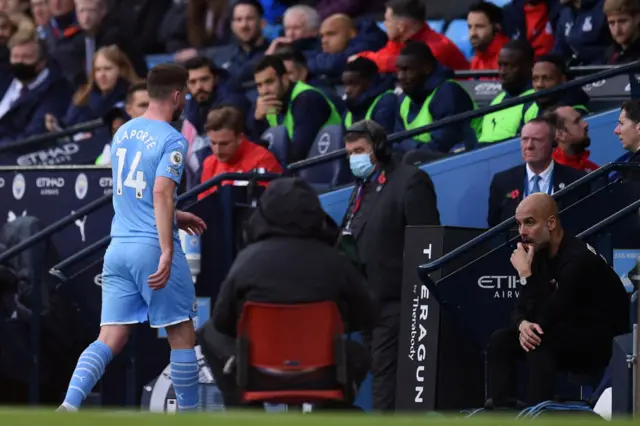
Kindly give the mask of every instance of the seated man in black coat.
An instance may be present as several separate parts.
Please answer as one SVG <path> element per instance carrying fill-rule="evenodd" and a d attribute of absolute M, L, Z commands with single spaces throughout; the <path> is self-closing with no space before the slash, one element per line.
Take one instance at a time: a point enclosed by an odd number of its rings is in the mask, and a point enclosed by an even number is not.
<path fill-rule="evenodd" d="M 239 405 L 239 394 L 234 375 L 223 373 L 224 366 L 235 353 L 236 328 L 245 302 L 256 302 L 280 304 L 294 304 L 327 301 L 334 301 L 340 310 L 346 333 L 368 330 L 375 324 L 376 317 L 374 303 L 365 286 L 364 279 L 346 257 L 335 246 L 340 231 L 335 224 L 331 227 L 314 191 L 305 181 L 295 178 L 282 178 L 271 183 L 260 199 L 258 208 L 249 220 L 247 234 L 249 245 L 239 253 L 218 295 L 211 319 L 197 333 L 199 343 L 210 366 L 227 408 Z M 356 387 L 364 380 L 370 363 L 363 347 L 354 343 L 347 346 L 347 367 L 349 374 Z"/>
<path fill-rule="evenodd" d="M 516 206 L 529 195 L 538 192 L 542 192 L 551 195 L 586 175 L 585 172 L 554 162 L 552 156 L 556 130 L 554 125 L 541 118 L 536 118 L 524 125 L 521 134 L 521 150 L 523 159 L 526 163 L 495 174 L 491 183 L 490 190 L 488 216 L 487 220 L 489 227 L 493 227 L 514 216 Z"/>
<path fill-rule="evenodd" d="M 496 331 L 490 339 L 487 351 L 487 364 L 488 408 L 511 407 L 516 406 L 516 361 L 525 359 L 529 370 L 529 403 L 534 404 L 553 399 L 556 371 L 593 374 L 601 373 L 610 361 L 613 337 L 630 332 L 630 300 L 618 275 L 591 246 L 564 232 L 559 220 L 557 204 L 548 194 L 538 193 L 530 196 L 520 203 L 515 214 L 522 240 L 511 256 L 511 262 L 518 274 L 523 285 L 513 315 L 513 323 L 510 327 Z"/>

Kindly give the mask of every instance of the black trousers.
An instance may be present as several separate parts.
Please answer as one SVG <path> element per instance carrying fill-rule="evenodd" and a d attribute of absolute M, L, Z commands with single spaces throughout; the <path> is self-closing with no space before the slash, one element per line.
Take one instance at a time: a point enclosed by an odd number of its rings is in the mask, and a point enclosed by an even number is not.
<path fill-rule="evenodd" d="M 223 397 L 225 408 L 247 406 L 241 403 L 239 389 L 236 382 L 236 377 L 235 373 L 225 374 L 223 370 L 229 358 L 236 354 L 236 344 L 235 340 L 218 332 L 209 321 L 196 332 L 197 340 L 211 370 L 217 385 Z M 347 364 L 347 372 L 352 387 L 357 390 L 365 378 L 371 366 L 371 360 L 368 352 L 360 343 L 349 341 L 346 346 Z M 327 404 L 327 408 L 343 408 L 340 404 L 334 405 Z M 353 399 L 346 402 L 349 407 L 353 404 Z M 262 407 L 263 403 L 256 403 L 251 405 Z M 351 395 L 355 398 L 355 391 Z"/>
<path fill-rule="evenodd" d="M 516 397 L 516 369 L 519 360 L 525 360 L 529 370 L 528 379 L 529 403 L 534 404 L 555 398 L 554 390 L 557 371 L 568 371 L 576 373 L 595 373 L 607 365 L 611 356 L 612 339 L 598 336 L 592 329 L 559 325 L 542 331 L 544 331 L 541 344 L 533 351 L 525 352 L 519 344 L 519 332 L 514 328 L 500 329 L 491 335 L 487 351 L 487 397 L 493 399 L 493 405 L 497 407 L 511 406 Z"/>
<path fill-rule="evenodd" d="M 381 311 L 379 320 L 377 325 L 365 339 L 370 350 L 372 363 L 372 410 L 386 412 L 395 410 L 397 365 L 399 346 L 400 318 L 400 302 L 386 302 L 381 304 Z"/>

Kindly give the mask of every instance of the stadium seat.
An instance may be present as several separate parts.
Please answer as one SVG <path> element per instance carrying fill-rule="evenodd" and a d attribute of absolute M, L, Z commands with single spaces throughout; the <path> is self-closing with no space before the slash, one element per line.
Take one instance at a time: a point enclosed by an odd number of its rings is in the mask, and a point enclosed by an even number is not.
<path fill-rule="evenodd" d="M 174 62 L 174 55 L 172 54 L 157 54 L 153 55 L 148 55 L 145 57 L 147 64 L 148 68 L 150 69 L 154 66 L 163 63 L 170 63 Z"/>
<path fill-rule="evenodd" d="M 445 24 L 444 20 L 428 20 L 427 22 L 430 27 L 435 31 L 439 33 L 442 33 Z"/>
<path fill-rule="evenodd" d="M 486 0 L 490 3 L 492 3 L 500 7 L 503 7 L 511 1 L 512 0 Z"/>
<path fill-rule="evenodd" d="M 276 157 L 280 162 L 283 167 L 286 167 L 290 142 L 287 133 L 286 128 L 282 125 L 267 129 L 262 135 L 261 139 L 268 148 Z"/>
<path fill-rule="evenodd" d="M 298 405 L 331 400 L 344 401 L 347 390 L 346 351 L 343 337 L 344 328 L 338 308 L 334 302 L 323 302 L 292 305 L 282 305 L 245 302 L 238 326 L 237 382 L 241 392 L 241 398 L 244 403 L 258 401 Z"/>
<path fill-rule="evenodd" d="M 264 28 L 263 30 L 263 34 L 267 40 L 271 41 L 278 37 L 282 34 L 283 29 L 282 25 L 271 24 L 267 24 Z"/>
<path fill-rule="evenodd" d="M 468 30 L 468 26 L 466 21 L 461 19 L 458 19 L 451 21 L 445 33 L 445 34 L 452 42 L 456 44 L 468 60 L 473 56 L 473 50 L 469 40 Z"/>
<path fill-rule="evenodd" d="M 319 190 L 328 189 L 348 182 L 352 180 L 349 168 L 346 162 L 346 158 L 341 158 L 330 162 L 314 166 L 301 170 L 299 176 Z M 342 140 L 343 129 L 341 125 L 335 125 L 326 127 L 319 132 L 309 152 L 308 158 L 313 158 L 345 147 Z"/>

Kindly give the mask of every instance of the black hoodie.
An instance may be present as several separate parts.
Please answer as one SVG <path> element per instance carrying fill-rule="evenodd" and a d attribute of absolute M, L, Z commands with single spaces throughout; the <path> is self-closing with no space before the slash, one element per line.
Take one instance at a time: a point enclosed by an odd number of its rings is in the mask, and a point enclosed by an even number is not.
<path fill-rule="evenodd" d="M 237 324 L 245 301 L 282 304 L 293 304 L 326 301 L 333 301 L 337 304 L 348 332 L 370 329 L 374 324 L 376 318 L 374 304 L 366 288 L 364 279 L 335 246 L 339 229 L 327 221 L 327 217 L 314 190 L 303 180 L 296 178 L 281 178 L 271 183 L 260 199 L 259 206 L 249 220 L 247 232 L 248 246 L 238 254 L 222 286 L 215 305 L 212 318 L 215 328 L 222 333 L 235 338 Z"/>

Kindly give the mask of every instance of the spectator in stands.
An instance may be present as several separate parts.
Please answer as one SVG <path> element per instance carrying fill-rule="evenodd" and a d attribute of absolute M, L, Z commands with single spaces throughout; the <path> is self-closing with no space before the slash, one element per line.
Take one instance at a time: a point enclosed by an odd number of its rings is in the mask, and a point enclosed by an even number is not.
<path fill-rule="evenodd" d="M 502 22 L 503 20 L 502 9 L 494 4 L 483 0 L 471 6 L 467 15 L 467 22 L 469 30 L 469 39 L 474 50 L 475 54 L 471 61 L 471 70 L 496 70 L 499 68 L 498 63 L 498 56 L 500 51 L 504 45 L 509 39 L 502 31 Z"/>
<path fill-rule="evenodd" d="M 73 96 L 73 100 L 63 120 L 59 122 L 49 114 L 46 123 L 48 131 L 57 131 L 61 127 L 67 127 L 79 124 L 84 122 L 101 118 L 107 114 L 115 106 L 119 106 L 125 99 L 127 91 L 131 84 L 139 83 L 139 79 L 131 63 L 122 51 L 116 46 L 101 47 L 96 53 L 89 81 L 80 87 Z"/>
<path fill-rule="evenodd" d="M 254 117 L 255 121 L 254 130 L 256 136 L 254 140 L 258 140 L 267 127 L 275 127 L 281 125 L 285 126 L 290 143 L 288 153 L 287 164 L 306 159 L 311 147 L 319 131 L 324 127 L 330 125 L 342 125 L 342 119 L 336 106 L 319 90 L 300 81 L 293 83 L 289 78 L 283 60 L 276 56 L 266 55 L 255 67 L 255 78 L 258 94 Z"/>
<path fill-rule="evenodd" d="M 44 26 L 48 24 L 52 17 L 50 8 L 48 0 L 31 0 L 30 5 L 31 13 L 37 27 L 38 32 L 43 35 L 44 34 L 42 31 Z"/>
<path fill-rule="evenodd" d="M 164 53 L 163 45 L 160 40 L 158 35 L 162 21 L 174 0 L 110 0 L 109 14 L 119 21 L 121 24 L 120 28 L 127 33 L 131 43 L 136 45 L 136 50 L 145 54 Z"/>
<path fill-rule="evenodd" d="M 219 66 L 227 71 L 237 82 L 242 83 L 253 80 L 253 68 L 258 60 L 262 58 L 269 45 L 263 36 L 263 29 L 266 24 L 264 18 L 264 11 L 261 4 L 256 0 L 238 0 L 233 5 L 231 11 L 231 28 L 234 38 L 230 45 L 222 49 L 218 48 L 215 53 L 203 53 L 203 55 L 211 57 Z"/>
<path fill-rule="evenodd" d="M 5 71 L 9 65 L 10 61 L 10 50 L 8 46 L 9 41 L 13 35 L 17 32 L 17 27 L 9 17 L 6 13 L 0 12 L 0 71 Z"/>
<path fill-rule="evenodd" d="M 341 14 L 347 16 L 353 17 L 353 18 L 375 14 L 380 14 L 384 12 L 384 1 L 380 0 L 374 0 L 370 1 L 366 0 L 319 0 L 315 6 L 315 7 L 320 15 L 321 19 L 325 19 L 335 14 Z"/>
<path fill-rule="evenodd" d="M 611 35 L 613 42 L 606 52 L 605 57 L 606 64 L 617 65 L 632 62 L 640 59 L 640 2 L 637 0 L 605 0 L 603 8 Z"/>
<path fill-rule="evenodd" d="M 349 16 L 339 14 L 330 16 L 323 21 L 320 30 L 322 52 L 318 52 L 307 57 L 308 68 L 313 74 L 326 76 L 330 78 L 339 77 L 343 71 L 348 58 L 360 52 L 380 49 L 387 43 L 387 37 L 374 21 L 367 19 L 360 19 L 356 24 Z"/>
<path fill-rule="evenodd" d="M 262 196 L 247 225 L 248 246 L 238 254 L 221 288 L 214 307 L 211 319 L 197 333 L 197 338 L 223 397 L 225 407 L 232 408 L 240 405 L 235 375 L 223 372 L 229 360 L 236 352 L 237 327 L 244 303 L 253 302 L 289 305 L 294 304 L 330 301 L 335 302 L 341 314 L 346 333 L 370 330 L 376 322 L 378 313 L 363 278 L 335 246 L 339 236 L 339 230 L 335 225 L 331 226 L 315 192 L 309 184 L 299 178 L 283 178 L 272 182 Z M 351 341 L 346 348 L 347 368 L 349 377 L 356 389 L 364 379 L 370 366 L 370 358 L 360 344 Z"/>
<path fill-rule="evenodd" d="M 337 94 L 330 81 L 323 76 L 317 76 L 310 73 L 305 56 L 301 53 L 292 49 L 290 46 L 286 46 L 276 51 L 275 56 L 280 57 L 283 61 L 287 70 L 290 81 L 295 82 L 301 81 L 321 90 L 326 97 L 331 101 L 341 115 L 346 112 L 346 107 L 341 97 Z"/>
<path fill-rule="evenodd" d="M 535 92 L 552 88 L 567 82 L 570 79 L 568 75 L 569 71 L 563 58 L 556 54 L 550 54 L 539 57 L 536 61 L 532 69 L 532 78 L 533 88 Z M 525 111 L 525 122 L 541 115 L 543 111 L 551 106 L 560 104 L 570 106 L 578 110 L 583 114 L 588 114 L 589 97 L 582 88 L 569 89 L 551 96 L 538 99 Z"/>
<path fill-rule="evenodd" d="M 245 135 L 244 126 L 244 119 L 241 112 L 237 108 L 229 106 L 221 106 L 211 110 L 207 118 L 205 129 L 210 142 L 212 153 L 204 161 L 201 177 L 201 183 L 205 182 L 220 174 L 235 172 L 250 172 L 256 169 L 261 169 L 265 172 L 282 173 L 282 168 L 273 154 L 263 147 L 248 140 Z M 209 190 L 199 194 L 197 199 L 201 199 L 215 191 L 218 187 L 214 187 Z M 221 185 L 233 184 L 233 181 L 225 181 Z M 267 182 L 261 182 L 260 185 L 266 186 Z"/>
<path fill-rule="evenodd" d="M 553 143 L 556 137 L 556 129 L 553 123 L 543 118 L 535 118 L 523 126 L 521 138 L 521 153 L 525 163 L 495 174 L 492 180 L 490 189 L 488 219 L 487 220 L 489 227 L 493 227 L 513 216 L 518 204 L 530 194 L 541 192 L 551 195 L 584 176 L 585 172 L 556 163 L 553 159 Z"/>
<path fill-rule="evenodd" d="M 533 49 L 536 57 L 545 55 L 551 52 L 555 43 L 554 33 L 557 27 L 557 22 L 562 8 L 560 0 L 514 0 L 503 6 L 503 29 L 506 35 L 513 39 L 527 41 Z"/>
<path fill-rule="evenodd" d="M 617 125 L 614 130 L 614 134 L 620 139 L 623 148 L 628 152 L 615 162 L 623 162 L 636 163 L 640 162 L 640 101 L 636 100 L 630 100 L 623 103 L 621 109 Z M 640 174 L 632 171 L 625 173 L 615 173 L 612 178 L 622 177 L 631 181 L 640 181 Z"/>
<path fill-rule="evenodd" d="M 222 104 L 234 105 L 242 111 L 243 115 L 248 114 L 251 108 L 249 100 L 241 93 L 237 93 L 224 84 L 223 80 L 227 77 L 226 71 L 215 66 L 209 58 L 198 56 L 187 61 L 184 65 L 189 73 L 188 88 L 189 94 L 184 111 L 184 117 L 192 123 L 201 134 L 204 130 L 204 125 L 207 115 L 212 107 Z"/>
<path fill-rule="evenodd" d="M 538 193 L 520 202 L 515 214 L 522 240 L 512 254 L 510 260 L 522 284 L 509 327 L 495 331 L 490 338 L 487 350 L 487 408 L 522 408 L 516 399 L 518 361 L 524 359 L 528 367 L 528 405 L 555 399 L 556 372 L 563 371 L 584 374 L 601 374 L 609 363 L 612 353 L 612 342 L 615 337 L 629 332 L 630 300 L 618 275 L 591 246 L 564 231 L 559 218 L 559 208 L 548 194 Z"/>
<path fill-rule="evenodd" d="M 561 54 L 564 58 L 570 58 L 567 63 L 571 66 L 603 64 L 606 50 L 611 43 L 611 37 L 603 11 L 604 0 L 561 0 L 563 7 L 560 13 L 555 34 L 555 44 L 552 52 Z"/>
<path fill-rule="evenodd" d="M 396 378 L 398 351 L 398 338 L 400 331 L 400 306 L 405 226 L 440 225 L 440 220 L 434 187 L 429 175 L 416 167 L 396 162 L 392 157 L 385 130 L 373 121 L 361 121 L 352 125 L 345 133 L 344 139 L 352 172 L 358 181 L 350 198 L 350 204 L 342 222 L 343 238 L 355 239 L 359 257 L 363 263 L 369 289 L 381 306 L 381 316 L 369 339 L 372 353 L 373 393 L 373 410 L 388 411 L 395 410 Z"/>
<path fill-rule="evenodd" d="M 64 76 L 75 86 L 81 84 L 86 81 L 86 70 L 84 62 L 85 52 L 84 36 L 76 18 L 74 4 L 74 0 L 49 0 L 49 6 L 51 11 L 52 17 L 48 24 L 42 28 L 42 37 L 46 42 L 49 51 L 52 57 L 58 64 L 61 68 Z"/>
<path fill-rule="evenodd" d="M 381 73 L 390 73 L 396 71 L 396 60 L 405 43 L 409 41 L 417 41 L 422 42 L 429 46 L 439 63 L 448 68 L 455 70 L 469 69 L 469 63 L 457 46 L 443 35 L 432 30 L 425 21 L 425 5 L 418 0 L 391 0 L 387 3 L 384 23 L 389 41 L 385 47 L 375 52 L 364 52 L 353 56 L 363 57 L 373 60 L 376 64 Z"/>
<path fill-rule="evenodd" d="M 128 88 L 125 100 L 125 107 L 124 111 L 118 106 L 114 107 L 106 116 L 110 118 L 111 128 L 111 135 L 113 136 L 120 126 L 129 120 L 139 117 L 145 113 L 149 104 L 149 97 L 146 82 L 141 82 L 132 85 Z M 111 164 L 111 158 L 110 143 L 107 143 L 102 153 L 96 161 L 96 165 L 106 165 Z"/>
<path fill-rule="evenodd" d="M 502 47 L 499 57 L 499 76 L 503 91 L 494 98 L 490 105 L 497 105 L 506 100 L 531 94 L 535 91 L 531 88 L 532 70 L 534 55 L 533 50 L 529 44 L 521 40 L 511 40 Z M 479 143 L 492 143 L 515 137 L 519 132 L 524 122 L 524 116 L 531 103 L 527 103 L 487 114 L 483 117 L 482 132 Z"/>
<path fill-rule="evenodd" d="M 113 19 L 107 19 L 107 0 L 75 0 L 76 13 L 79 25 L 84 30 L 85 42 L 85 52 L 86 76 L 90 74 L 94 56 L 97 50 L 104 46 L 116 45 L 128 58 L 139 77 L 145 78 L 148 71 L 146 61 L 142 52 L 137 49 L 137 45 L 132 42 L 118 22 Z"/>
<path fill-rule="evenodd" d="M 555 163 L 575 168 L 587 172 L 595 171 L 600 166 L 589 160 L 590 151 L 586 149 L 590 146 L 591 141 L 588 132 L 588 124 L 584 119 L 579 110 L 569 106 L 561 106 L 553 109 L 548 113 L 545 113 L 545 119 L 550 120 L 556 127 L 556 135 L 555 139 L 557 146 L 553 152 L 553 159 Z"/>
<path fill-rule="evenodd" d="M 277 49 L 286 46 L 292 46 L 295 50 L 303 52 L 306 55 L 313 55 L 320 51 L 320 45 L 318 37 L 321 21 L 317 11 L 310 6 L 302 5 L 295 5 L 286 10 L 283 20 L 285 35 L 274 39 L 267 50 L 266 55 L 273 55 Z"/>
<path fill-rule="evenodd" d="M 342 82 L 344 86 L 347 110 L 344 120 L 345 128 L 349 128 L 356 122 L 364 120 L 371 120 L 382 126 L 387 134 L 393 133 L 397 114 L 397 98 L 392 89 L 378 74 L 378 69 L 374 62 L 365 58 L 358 58 L 347 64 L 342 75 Z"/>
<path fill-rule="evenodd" d="M 9 43 L 10 51 L 11 73 L 0 73 L 0 141 L 23 139 L 27 137 L 46 132 L 45 123 L 45 114 L 51 114 L 57 118 L 62 117 L 67 109 L 71 98 L 72 90 L 56 65 L 49 60 L 45 43 L 38 38 L 36 32 L 22 33 L 18 32 L 11 39 Z"/>
<path fill-rule="evenodd" d="M 398 101 L 395 131 L 411 130 L 427 125 L 447 117 L 475 109 L 475 103 L 467 91 L 453 80 L 453 72 L 440 65 L 427 45 L 419 41 L 405 44 L 397 59 L 397 75 L 398 83 L 404 93 Z M 405 152 L 416 149 L 447 153 L 457 144 L 463 143 L 468 149 L 472 149 L 477 141 L 476 129 L 479 133 L 480 118 L 469 121 L 462 122 L 413 137 L 393 147 L 395 151 Z"/>
<path fill-rule="evenodd" d="M 0 7 L 0 12 L 7 14 L 11 20 L 16 26 L 18 31 L 30 32 L 35 30 L 33 19 L 25 13 L 27 10 L 27 6 L 22 2 L 18 0 L 4 0 L 4 7 Z"/>

